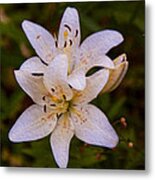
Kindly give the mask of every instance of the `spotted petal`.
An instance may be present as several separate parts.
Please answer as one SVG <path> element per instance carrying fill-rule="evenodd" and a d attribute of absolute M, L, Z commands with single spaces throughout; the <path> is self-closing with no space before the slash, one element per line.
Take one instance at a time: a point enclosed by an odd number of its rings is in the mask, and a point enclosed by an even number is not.
<path fill-rule="evenodd" d="M 104 55 L 112 48 L 116 46 L 122 42 L 123 41 L 123 37 L 122 36 L 119 32 L 112 30 L 106 30 L 102 31 L 95 33 L 88 37 L 84 40 L 80 47 L 80 51 L 81 59 L 93 59 L 90 61 L 95 61 Z"/>
<path fill-rule="evenodd" d="M 55 47 L 55 41 L 51 34 L 49 32 L 39 25 L 35 23 L 31 22 L 27 20 L 24 20 L 22 24 L 23 29 L 25 33 L 26 34 L 28 39 L 35 50 L 36 52 L 44 62 L 48 64 L 52 59 L 54 56 L 56 50 Z"/>
<path fill-rule="evenodd" d="M 101 70 L 88 77 L 87 76 L 86 83 L 86 88 L 82 91 L 78 92 L 77 91 L 75 95 L 72 100 L 73 104 L 79 105 L 77 104 L 85 104 L 91 101 L 95 98 L 97 97 L 97 96 L 100 92 L 107 82 L 109 77 L 109 71 L 105 69 Z"/>
<path fill-rule="evenodd" d="M 105 116 L 103 112 L 102 112 L 97 108 L 93 105 L 88 104 L 81 107 L 79 107 L 75 110 L 72 113 L 71 117 L 74 123 L 75 130 L 75 134 L 77 137 L 78 138 L 87 143 L 90 144 L 112 148 L 116 146 L 118 142 L 118 137 L 115 131 L 108 121 L 107 117 Z"/>
<path fill-rule="evenodd" d="M 37 76 L 28 72 L 24 70 L 16 70 L 14 71 L 15 75 L 17 81 L 21 87 L 32 99 L 32 100 L 38 104 L 40 104 L 44 103 L 42 99 L 42 97 L 48 94 L 48 92 L 45 87 L 43 83 L 42 74 L 40 75 L 42 76 Z"/>
<path fill-rule="evenodd" d="M 46 136 L 50 134 L 56 125 L 57 119 L 55 115 L 49 117 L 51 118 L 47 119 L 46 115 L 47 114 L 43 112 L 43 108 L 41 106 L 37 105 L 33 105 L 31 106 L 23 112 L 23 113 L 18 119 L 12 128 L 9 133 L 9 139 L 14 142 L 23 142 L 28 141 L 37 140 Z"/>
<path fill-rule="evenodd" d="M 68 60 L 66 55 L 60 54 L 62 55 L 57 55 L 49 65 L 47 69 L 44 74 L 44 78 L 43 76 L 44 82 L 46 87 L 50 93 L 58 98 L 65 96 L 66 100 L 70 100 L 72 97 L 73 96 L 72 91 L 67 82 L 67 78 L 68 64 Z"/>
<path fill-rule="evenodd" d="M 79 45 L 80 41 L 80 33 L 79 16 L 77 10 L 74 8 L 67 7 L 65 11 L 62 18 L 60 25 L 59 31 L 58 42 L 60 48 L 64 48 L 65 40 L 67 44 L 70 44 L 70 40 L 71 40 L 74 47 L 77 47 Z"/>
<path fill-rule="evenodd" d="M 74 134 L 74 130 L 73 126 L 71 122 L 68 118 L 68 116 L 69 115 L 66 114 L 62 115 L 58 122 L 57 126 L 56 127 L 51 136 L 51 137 L 50 141 L 52 150 L 54 155 L 55 161 L 57 162 L 58 166 L 62 168 L 66 168 L 68 162 L 69 156 L 69 150 L 70 142 Z"/>

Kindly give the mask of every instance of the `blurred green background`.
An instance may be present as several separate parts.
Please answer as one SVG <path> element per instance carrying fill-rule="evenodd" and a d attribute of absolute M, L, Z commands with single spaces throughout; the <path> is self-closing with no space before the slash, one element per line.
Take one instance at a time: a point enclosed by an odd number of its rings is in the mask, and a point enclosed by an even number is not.
<path fill-rule="evenodd" d="M 119 2 L 116 1 L 112 2 L 105 2 L 61 3 L 31 4 L 12 4 L 0 5 L 0 14 L 1 18 L 0 25 L 0 44 L 1 66 L 1 117 L 1 166 L 14 166 L 37 167 L 57 167 L 52 155 L 49 142 L 49 136 L 41 140 L 30 142 L 17 144 L 13 143 L 8 140 L 8 132 L 21 113 L 34 102 L 24 93 L 15 80 L 13 70 L 18 69 L 25 60 L 35 54 L 26 37 L 21 28 L 21 24 L 24 19 L 33 21 L 43 26 L 51 32 L 57 32 L 62 14 L 67 6 L 76 7 L 79 11 L 82 34 L 82 40 L 89 35 L 95 32 L 105 29 L 113 29 L 117 30 L 123 34 L 125 41 L 117 47 L 111 50 L 108 54 L 111 58 L 115 58 L 122 53 L 126 52 L 129 63 L 129 69 L 124 79 L 119 87 L 114 91 L 108 94 L 103 94 L 93 101 L 109 118 L 109 120 L 116 130 L 120 138 L 120 142 L 116 148 L 112 150 L 100 147 L 88 145 L 74 137 L 71 142 L 70 157 L 68 167 L 73 168 L 132 169 L 145 169 L 145 133 L 144 90 L 144 58 L 145 54 L 144 45 L 145 36 L 144 28 L 145 6 L 144 1 L 137 1 Z M 123 127 L 119 121 L 121 117 L 125 117 L 127 122 L 127 128 Z M 133 147 L 129 147 L 129 142 L 133 142 Z"/>

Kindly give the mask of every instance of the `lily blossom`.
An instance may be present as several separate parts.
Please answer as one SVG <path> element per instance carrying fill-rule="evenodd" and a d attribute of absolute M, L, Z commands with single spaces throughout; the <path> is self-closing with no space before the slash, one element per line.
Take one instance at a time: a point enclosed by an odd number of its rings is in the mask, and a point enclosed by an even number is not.
<path fill-rule="evenodd" d="M 71 140 L 74 135 L 81 140 L 89 144 L 112 148 L 116 146 L 118 142 L 118 136 L 103 112 L 93 105 L 89 103 L 95 98 L 96 98 L 107 82 L 109 77 L 109 70 L 103 69 L 86 78 L 86 86 L 84 90 L 78 91 L 70 87 L 67 82 L 68 74 L 68 68 L 69 62 L 68 57 L 64 54 L 59 54 L 48 64 L 48 66 L 42 75 L 44 64 L 37 58 L 31 62 L 31 66 L 25 63 L 20 69 L 15 71 L 15 75 L 18 82 L 21 87 L 33 100 L 35 103 L 23 112 L 9 132 L 9 139 L 14 142 L 22 142 L 38 140 L 50 134 L 50 142 L 55 160 L 59 167 L 66 169 L 69 158 L 69 149 Z"/>
<path fill-rule="evenodd" d="M 43 73 L 44 70 L 57 55 L 62 54 L 66 54 L 68 61 L 68 71 L 67 81 L 74 89 L 79 90 L 83 90 L 86 85 L 86 74 L 88 70 L 96 66 L 100 66 L 109 69 L 114 69 L 114 64 L 112 60 L 106 55 L 109 50 L 121 43 L 123 39 L 122 35 L 118 32 L 114 30 L 104 30 L 93 34 L 88 37 L 80 44 L 81 38 L 79 18 L 78 11 L 74 8 L 67 7 L 65 11 L 61 21 L 58 35 L 58 39 L 55 34 L 54 36 L 42 27 L 41 26 L 27 20 L 24 20 L 22 24 L 23 29 L 26 34 L 28 39 L 39 57 L 33 57 L 27 60 L 27 65 L 33 63 L 34 59 L 40 60 L 45 67 L 39 73 Z"/>

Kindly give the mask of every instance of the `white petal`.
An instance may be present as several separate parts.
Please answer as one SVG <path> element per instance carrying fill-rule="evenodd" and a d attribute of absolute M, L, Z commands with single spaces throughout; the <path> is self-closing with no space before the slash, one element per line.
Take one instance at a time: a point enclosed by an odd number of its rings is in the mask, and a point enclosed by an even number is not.
<path fill-rule="evenodd" d="M 85 59 L 86 58 L 94 60 L 94 61 L 99 58 L 105 54 L 112 48 L 116 46 L 122 42 L 123 41 L 123 37 L 122 36 L 119 32 L 112 30 L 105 30 L 93 34 L 84 40 L 85 41 L 81 44 L 80 49 L 81 59 Z"/>
<path fill-rule="evenodd" d="M 85 58 L 81 59 L 80 63 L 77 65 L 81 68 L 84 69 L 85 73 L 87 73 L 87 71 L 94 67 L 102 67 L 110 69 L 114 69 L 114 64 L 113 62 L 108 56 L 104 55 L 100 57 L 96 57 L 96 59 L 90 58 Z"/>
<path fill-rule="evenodd" d="M 62 48 L 64 47 L 65 41 L 70 44 L 70 40 L 72 41 L 72 45 L 77 47 L 79 45 L 80 41 L 80 33 L 79 16 L 77 10 L 74 8 L 67 7 L 65 11 L 62 18 L 60 25 L 59 31 L 58 42 L 59 47 Z M 67 35 L 64 34 L 65 31 Z"/>
<path fill-rule="evenodd" d="M 64 114 L 59 120 L 57 125 L 51 136 L 51 137 L 50 141 L 52 150 L 54 155 L 55 161 L 57 162 L 58 166 L 62 168 L 66 168 L 67 166 L 68 161 L 69 157 L 69 150 L 70 142 L 74 134 L 74 130 L 73 126 L 68 118 L 68 115 Z"/>
<path fill-rule="evenodd" d="M 21 87 L 32 99 L 32 100 L 38 104 L 42 104 L 43 102 L 42 97 L 48 94 L 48 92 L 45 87 L 43 83 L 43 79 L 42 76 L 37 76 L 39 77 L 33 76 L 33 75 L 29 73 L 24 70 L 16 70 L 14 71 L 15 75 L 17 81 Z"/>
<path fill-rule="evenodd" d="M 20 70 L 22 70 L 32 73 L 44 73 L 45 70 L 47 66 L 44 64 L 42 62 L 38 57 L 33 57 L 31 58 L 30 58 L 23 63 L 20 68 Z"/>
<path fill-rule="evenodd" d="M 39 25 L 34 23 L 27 20 L 24 20 L 22 24 L 23 29 L 29 40 L 31 44 L 35 50 L 36 52 L 45 63 L 49 63 L 52 59 L 54 57 L 55 49 L 55 41 L 51 34 L 49 32 Z"/>
<path fill-rule="evenodd" d="M 57 96 L 58 99 L 61 96 L 65 95 L 66 99 L 69 100 L 72 98 L 72 91 L 67 82 L 67 78 L 68 62 L 67 56 L 60 54 L 62 55 L 57 55 L 54 60 L 50 63 L 47 69 L 44 74 L 44 81 L 45 85 L 49 92 L 51 92 L 52 95 Z"/>
<path fill-rule="evenodd" d="M 75 104 L 77 105 L 80 104 L 85 104 L 91 101 L 95 98 L 97 97 L 97 96 L 100 92 L 107 82 L 109 77 L 109 70 L 103 69 L 104 70 L 100 70 L 92 75 L 88 77 L 87 76 L 86 83 L 86 87 L 83 91 L 79 92 L 76 93 L 72 101 L 74 105 Z"/>
<path fill-rule="evenodd" d="M 14 142 L 20 142 L 36 140 L 44 137 L 50 134 L 54 128 L 56 124 L 57 120 L 56 116 L 54 115 L 49 119 L 46 118 L 47 115 L 43 112 L 43 108 L 41 106 L 37 105 L 33 105 L 31 106 L 23 112 L 16 122 L 12 128 L 9 133 L 9 139 Z"/>
<path fill-rule="evenodd" d="M 106 147 L 111 148 L 115 147 L 117 145 L 118 141 L 118 137 L 115 131 L 108 121 L 107 117 L 97 108 L 93 105 L 87 104 L 82 107 L 78 107 L 77 113 L 76 110 L 72 113 L 72 116 L 71 116 L 74 123 L 75 131 L 75 135 L 80 139 L 89 144 L 97 145 Z"/>
<path fill-rule="evenodd" d="M 85 73 L 83 69 L 79 69 L 74 71 L 68 76 L 68 82 L 74 89 L 79 90 L 83 90 L 86 86 L 86 80 Z"/>

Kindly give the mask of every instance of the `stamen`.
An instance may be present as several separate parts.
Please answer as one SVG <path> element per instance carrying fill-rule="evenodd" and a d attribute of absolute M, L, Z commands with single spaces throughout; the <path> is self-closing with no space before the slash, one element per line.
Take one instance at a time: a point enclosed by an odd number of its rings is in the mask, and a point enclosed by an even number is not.
<path fill-rule="evenodd" d="M 55 89 L 53 88 L 50 89 L 52 90 L 50 91 L 55 92 Z"/>
<path fill-rule="evenodd" d="M 78 30 L 76 29 L 75 37 L 79 36 L 78 35 Z"/>
<path fill-rule="evenodd" d="M 69 84 L 68 84 L 71 89 L 73 89 L 73 87 Z"/>
<path fill-rule="evenodd" d="M 65 40 L 64 47 L 65 49 L 67 46 L 67 42 Z"/>
<path fill-rule="evenodd" d="M 64 28 L 65 26 L 71 33 L 71 28 L 66 24 L 64 24 Z"/>
<path fill-rule="evenodd" d="M 66 100 L 66 97 L 63 93 L 63 99 Z"/>
<path fill-rule="evenodd" d="M 72 46 L 73 43 L 71 39 L 68 41 L 70 42 L 70 46 Z"/>
<path fill-rule="evenodd" d="M 61 114 L 58 115 L 57 113 L 56 115 L 58 119 L 62 116 L 62 112 Z"/>
<path fill-rule="evenodd" d="M 42 98 L 45 102 L 45 96 L 44 96 Z"/>
<path fill-rule="evenodd" d="M 58 48 L 58 42 L 56 40 L 55 43 L 56 48 Z"/>
<path fill-rule="evenodd" d="M 54 104 L 50 104 L 50 106 L 55 107 L 57 106 Z"/>
<path fill-rule="evenodd" d="M 43 108 L 43 109 L 46 114 L 47 110 L 46 105 L 44 105 Z"/>
<path fill-rule="evenodd" d="M 64 38 L 67 39 L 68 33 L 68 31 L 64 31 Z"/>
<path fill-rule="evenodd" d="M 43 76 L 45 74 L 41 73 L 30 73 L 34 76 Z"/>

